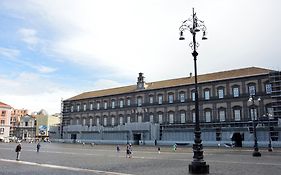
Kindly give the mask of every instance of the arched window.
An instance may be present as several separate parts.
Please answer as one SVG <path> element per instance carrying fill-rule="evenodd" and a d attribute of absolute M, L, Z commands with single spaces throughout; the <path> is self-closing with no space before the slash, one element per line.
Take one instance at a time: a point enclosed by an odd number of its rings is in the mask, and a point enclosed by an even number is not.
<path fill-rule="evenodd" d="M 256 84 L 254 83 L 249 83 L 248 86 L 248 90 L 249 96 L 253 96 L 256 95 Z"/>
<path fill-rule="evenodd" d="M 169 103 L 173 103 L 174 101 L 174 94 L 173 93 L 169 93 L 168 96 L 168 101 Z"/>
<path fill-rule="evenodd" d="M 119 124 L 122 125 L 123 125 L 124 122 L 123 115 L 119 115 Z"/>
<path fill-rule="evenodd" d="M 205 118 L 205 122 L 211 122 L 212 118 L 212 110 L 210 108 L 206 108 L 204 111 Z"/>
<path fill-rule="evenodd" d="M 242 112 L 242 107 L 238 106 L 234 106 L 236 107 L 233 107 L 233 116 L 235 121 L 241 121 L 242 117 L 241 118 Z"/>
<path fill-rule="evenodd" d="M 217 88 L 217 92 L 218 96 L 219 99 L 223 99 L 225 95 L 225 88 L 222 86 L 221 86 Z"/>
<path fill-rule="evenodd" d="M 163 112 L 158 112 L 158 123 L 161 124 L 163 123 Z"/>
<path fill-rule="evenodd" d="M 170 124 L 174 123 L 174 112 L 173 111 L 169 111 L 168 113 L 169 119 L 168 120 Z"/>
<path fill-rule="evenodd" d="M 115 107 L 115 100 L 113 100 L 115 99 L 111 100 L 111 106 L 113 110 Z"/>
<path fill-rule="evenodd" d="M 204 99 L 206 100 L 210 100 L 210 90 L 211 89 L 207 88 L 205 89 L 204 90 Z"/>
<path fill-rule="evenodd" d="M 181 112 L 180 110 L 180 123 L 183 123 L 181 124 L 186 123 L 186 112 L 182 110 Z"/>
<path fill-rule="evenodd" d="M 115 124 L 115 116 L 111 116 L 111 125 L 114 126 Z"/>
<path fill-rule="evenodd" d="M 180 103 L 181 102 L 185 102 L 185 92 L 183 91 L 182 90 L 179 94 Z"/>
<path fill-rule="evenodd" d="M 233 97 L 239 97 L 240 95 L 240 86 L 238 85 L 233 85 L 232 87 L 232 91 Z"/>
<path fill-rule="evenodd" d="M 143 97 L 139 96 L 137 98 L 137 106 L 142 106 L 142 98 Z"/>
<path fill-rule="evenodd" d="M 222 122 L 226 121 L 226 109 L 221 107 L 221 108 L 218 109 L 218 118 L 220 122 Z"/>
<path fill-rule="evenodd" d="M 151 124 L 152 123 L 154 123 L 154 118 L 153 113 L 150 113 L 149 116 Z"/>
<path fill-rule="evenodd" d="M 153 95 L 149 95 L 149 103 L 152 104 L 154 103 Z"/>
<path fill-rule="evenodd" d="M 164 95 L 160 94 L 158 96 L 158 104 L 163 104 L 163 96 Z"/>

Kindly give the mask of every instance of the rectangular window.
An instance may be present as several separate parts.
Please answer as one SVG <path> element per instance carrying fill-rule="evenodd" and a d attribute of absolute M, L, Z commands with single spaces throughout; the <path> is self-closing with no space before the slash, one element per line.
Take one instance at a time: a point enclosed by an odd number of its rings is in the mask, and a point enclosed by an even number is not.
<path fill-rule="evenodd" d="M 191 96 L 192 94 L 192 101 L 195 101 L 195 92 L 192 92 Z"/>
<path fill-rule="evenodd" d="M 83 119 L 83 126 L 87 125 L 86 124 L 86 119 Z"/>
<path fill-rule="evenodd" d="M 76 125 L 79 125 L 79 119 L 76 120 Z"/>
<path fill-rule="evenodd" d="M 266 94 L 271 94 L 272 92 L 272 88 L 271 84 L 267 84 L 265 85 L 266 89 Z"/>
<path fill-rule="evenodd" d="M 163 122 L 163 115 L 161 114 L 158 115 L 159 120 L 159 124 L 162 124 Z"/>
<path fill-rule="evenodd" d="M 251 95 L 251 96 L 256 94 L 256 90 L 254 85 L 250 85 L 249 88 L 249 95 Z"/>
<path fill-rule="evenodd" d="M 138 115 L 138 123 L 141 123 L 142 121 L 142 115 Z"/>
<path fill-rule="evenodd" d="M 92 126 L 92 118 L 90 118 L 89 123 L 90 126 Z"/>
<path fill-rule="evenodd" d="M 235 121 L 240 121 L 241 119 L 241 110 L 237 109 L 235 110 L 234 111 L 234 117 Z"/>
<path fill-rule="evenodd" d="M 120 100 L 120 105 L 119 103 L 121 109 L 122 107 L 123 109 L 124 103 L 124 101 L 122 100 Z"/>
<path fill-rule="evenodd" d="M 225 121 L 225 111 L 224 110 L 220 110 L 219 113 L 219 120 L 222 121 L 220 122 Z"/>
<path fill-rule="evenodd" d="M 251 115 L 250 113 L 251 117 L 251 120 L 257 120 L 257 109 L 255 108 L 251 108 L 250 111 Z"/>
<path fill-rule="evenodd" d="M 234 87 L 233 90 L 233 97 L 239 97 L 239 88 L 238 87 Z"/>
<path fill-rule="evenodd" d="M 224 98 L 224 90 L 223 89 L 219 89 L 218 92 L 218 98 L 220 99 Z"/>
<path fill-rule="evenodd" d="M 86 104 L 83 105 L 83 110 L 86 111 Z"/>
<path fill-rule="evenodd" d="M 169 123 L 174 123 L 174 117 L 173 113 L 170 113 L 169 116 Z"/>
<path fill-rule="evenodd" d="M 119 118 L 120 124 L 121 126 L 123 123 L 123 117 L 121 117 Z"/>
<path fill-rule="evenodd" d="M 194 124 L 196 121 L 196 113 L 194 112 L 192 112 L 192 120 Z"/>
<path fill-rule="evenodd" d="M 160 95 L 158 97 L 158 104 L 162 104 L 163 102 L 163 97 L 164 96 Z"/>
<path fill-rule="evenodd" d="M 111 124 L 113 127 L 115 124 L 115 118 L 112 117 Z"/>
<path fill-rule="evenodd" d="M 131 119 L 129 115 L 127 118 L 127 123 L 130 123 L 131 121 Z"/>
<path fill-rule="evenodd" d="M 101 109 L 100 108 L 100 102 L 97 102 L 97 110 Z"/>
<path fill-rule="evenodd" d="M 139 97 L 137 99 L 137 106 L 142 106 L 142 99 L 143 98 Z"/>
<path fill-rule="evenodd" d="M 127 105 L 130 106 L 131 104 L 131 100 L 129 99 L 127 99 Z"/>
<path fill-rule="evenodd" d="M 153 123 L 154 122 L 153 115 L 154 114 L 150 114 L 150 122 Z"/>
<path fill-rule="evenodd" d="M 77 110 L 79 113 L 80 109 L 80 105 L 77 105 Z"/>
<path fill-rule="evenodd" d="M 207 111 L 205 112 L 206 122 L 211 122 L 211 112 L 210 111 Z"/>
<path fill-rule="evenodd" d="M 90 103 L 90 110 L 93 110 L 93 103 Z"/>
<path fill-rule="evenodd" d="M 3 134 L 4 132 L 4 128 L 0 128 L 0 134 Z"/>
<path fill-rule="evenodd" d="M 204 96 L 205 100 L 209 100 L 210 98 L 210 91 L 209 90 L 205 90 L 204 92 Z"/>
<path fill-rule="evenodd" d="M 104 109 L 107 109 L 107 102 L 104 102 Z"/>
<path fill-rule="evenodd" d="M 5 125 L 5 120 L 1 120 L 1 125 Z"/>
<path fill-rule="evenodd" d="M 153 104 L 153 96 L 150 96 L 149 99 L 149 103 L 152 104 Z"/>
<path fill-rule="evenodd" d="M 96 121 L 97 126 L 101 125 L 100 124 L 100 118 L 97 118 Z"/>
<path fill-rule="evenodd" d="M 115 107 L 115 100 L 113 100 L 111 105 L 114 110 Z"/>
<path fill-rule="evenodd" d="M 185 113 L 182 112 L 180 115 L 181 121 L 181 123 L 185 123 L 186 122 Z"/>
<path fill-rule="evenodd" d="M 1 116 L 5 116 L 6 115 L 6 111 L 2 111 L 1 114 Z"/>
<path fill-rule="evenodd" d="M 174 96 L 175 95 L 172 94 L 168 95 L 168 97 L 169 103 L 173 103 L 174 97 Z"/>
<path fill-rule="evenodd" d="M 104 118 L 104 126 L 107 126 L 107 118 Z"/>
<path fill-rule="evenodd" d="M 180 95 L 180 102 L 185 102 L 185 95 L 186 94 L 182 93 Z"/>

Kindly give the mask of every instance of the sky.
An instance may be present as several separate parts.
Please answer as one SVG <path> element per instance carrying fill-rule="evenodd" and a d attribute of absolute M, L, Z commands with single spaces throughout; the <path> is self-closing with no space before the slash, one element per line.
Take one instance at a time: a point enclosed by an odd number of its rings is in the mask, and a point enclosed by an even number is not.
<path fill-rule="evenodd" d="M 202 74 L 254 66 L 281 71 L 281 49 L 280 45 L 281 37 L 281 9 L 281 0 L 215 0 L 211 1 L 203 0 L 85 0 L 0 0 L 0 101 L 10 105 L 17 109 L 28 109 L 31 113 L 44 109 L 50 114 L 57 113 L 61 111 L 61 101 L 84 92 L 89 91 L 136 84 L 138 73 L 143 71 L 146 82 L 150 82 L 189 76 L 189 72 L 194 72 L 194 64 L 189 45 L 192 37 L 189 31 L 184 32 L 186 40 L 179 41 L 179 28 L 183 21 L 191 17 L 193 7 L 198 18 L 204 22 L 207 28 L 207 34 L 208 40 L 201 40 L 202 33 L 197 33 L 197 40 L 199 44 L 197 64 L 198 74 Z"/>

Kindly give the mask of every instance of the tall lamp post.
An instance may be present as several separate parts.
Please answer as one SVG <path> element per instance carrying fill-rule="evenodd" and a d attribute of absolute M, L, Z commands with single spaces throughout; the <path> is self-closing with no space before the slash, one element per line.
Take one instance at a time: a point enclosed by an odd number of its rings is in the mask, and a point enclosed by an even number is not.
<path fill-rule="evenodd" d="M 193 12 L 192 17 L 187 20 L 183 21 L 183 22 L 179 29 L 180 31 L 180 36 L 179 40 L 184 40 L 183 33 L 186 29 L 187 30 L 192 34 L 193 38 L 192 42 L 188 45 L 193 49 L 192 56 L 194 57 L 194 61 L 195 83 L 195 124 L 194 133 L 195 137 L 194 138 L 193 151 L 194 155 L 193 156 L 193 160 L 189 166 L 189 173 L 194 174 L 209 174 L 209 165 L 207 165 L 203 158 L 203 147 L 201 137 L 201 131 L 199 121 L 199 109 L 198 94 L 197 73 L 197 66 L 196 62 L 198 54 L 196 50 L 199 45 L 196 41 L 196 33 L 201 31 L 202 30 L 203 31 L 203 35 L 202 40 L 206 40 L 206 28 L 204 24 L 204 21 L 199 20 L 196 15 L 196 14 L 193 7 Z"/>
<path fill-rule="evenodd" d="M 267 117 L 268 123 L 268 138 L 269 136 L 268 140 L 269 138 L 268 151 L 271 152 L 273 151 L 272 146 L 271 138 L 270 125 L 270 120 L 272 116 L 272 114 L 268 113 L 267 113 L 263 116 L 266 117 Z"/>
<path fill-rule="evenodd" d="M 256 113 L 254 109 L 255 101 L 258 101 L 258 104 L 261 100 L 261 98 L 255 99 L 253 98 L 256 98 L 252 95 L 251 95 L 248 101 L 252 103 L 251 105 L 252 107 L 253 120 L 253 124 L 254 140 L 254 150 L 252 154 L 252 156 L 257 157 L 261 157 L 261 153 L 259 151 L 257 137 L 256 126 L 256 122 L 257 118 Z"/>

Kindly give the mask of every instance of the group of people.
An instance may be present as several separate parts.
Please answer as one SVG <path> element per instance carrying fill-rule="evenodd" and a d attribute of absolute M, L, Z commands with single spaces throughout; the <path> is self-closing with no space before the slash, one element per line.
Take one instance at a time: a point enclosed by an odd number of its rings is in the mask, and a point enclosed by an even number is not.
<path fill-rule="evenodd" d="M 20 160 L 20 156 L 22 148 L 22 144 L 20 142 L 16 147 L 15 151 L 16 153 L 16 160 L 19 161 Z M 40 148 L 41 146 L 39 141 L 36 146 L 37 153 L 39 153 Z"/>

